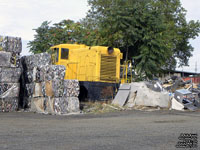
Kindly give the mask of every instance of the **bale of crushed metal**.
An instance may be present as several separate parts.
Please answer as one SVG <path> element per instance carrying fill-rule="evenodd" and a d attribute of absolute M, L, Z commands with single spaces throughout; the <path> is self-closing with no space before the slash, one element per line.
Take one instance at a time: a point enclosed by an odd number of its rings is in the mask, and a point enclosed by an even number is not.
<path fill-rule="evenodd" d="M 26 56 L 21 59 L 24 69 L 25 90 L 24 107 L 30 108 L 31 111 L 43 113 L 58 114 L 65 114 L 71 112 L 77 112 L 79 109 L 79 101 L 77 97 L 78 97 L 79 93 L 79 83 L 77 80 L 64 82 L 65 72 L 66 69 L 65 66 L 59 65 L 51 65 L 51 58 L 49 54 L 45 53 L 41 54 L 39 54 L 28 56 Z M 73 98 L 68 97 L 73 95 Z"/>
<path fill-rule="evenodd" d="M 50 80 L 52 81 L 48 81 L 37 83 L 34 82 L 29 84 L 26 84 L 25 89 L 25 96 L 30 97 L 62 97 L 64 93 L 64 89 L 63 82 L 62 80 Z"/>
<path fill-rule="evenodd" d="M 42 83 L 35 83 L 34 86 L 33 93 L 33 97 L 43 97 L 45 95 L 44 90 L 43 90 L 45 85 L 44 85 L 43 81 Z"/>
<path fill-rule="evenodd" d="M 40 113 L 44 113 L 45 111 L 45 98 L 43 97 L 39 97 L 37 98 L 31 98 L 31 104 L 30 111 Z"/>
<path fill-rule="evenodd" d="M 16 37 L 4 36 L 0 36 L 0 51 L 12 52 L 17 53 L 21 53 L 22 49 L 22 42 L 20 37 Z"/>
<path fill-rule="evenodd" d="M 131 88 L 130 95 L 134 95 L 131 97 L 129 97 L 129 99 L 135 97 L 134 98 L 134 102 L 132 99 L 130 100 L 133 101 L 133 105 L 132 106 L 138 105 L 145 106 L 158 107 L 165 108 L 169 108 L 170 102 L 170 100 L 169 93 L 164 91 L 162 92 L 156 92 L 147 87 L 146 83 L 144 82 L 135 82 L 131 83 Z"/>
<path fill-rule="evenodd" d="M 11 66 L 9 67 L 20 67 L 20 53 L 9 52 L 11 53 L 11 57 L 10 60 Z"/>
<path fill-rule="evenodd" d="M 53 106 L 54 110 L 55 113 L 58 114 L 67 114 L 68 112 L 67 105 L 68 107 L 68 102 L 66 98 L 59 97 L 61 98 L 54 98 Z"/>
<path fill-rule="evenodd" d="M 45 81 L 43 89 L 44 92 L 46 97 L 62 97 L 64 94 L 64 87 L 63 80 L 59 80 L 55 79 L 50 81 Z"/>
<path fill-rule="evenodd" d="M 57 80 L 64 80 L 65 72 L 65 66 L 59 65 L 48 65 L 44 66 L 37 66 L 35 67 L 31 70 L 27 69 L 29 70 L 24 71 L 24 76 L 26 84 L 27 83 L 38 82 L 42 82 L 56 79 Z"/>
<path fill-rule="evenodd" d="M 1 95 L 10 89 L 13 85 L 14 84 L 8 83 L 0 83 L 0 95 Z"/>
<path fill-rule="evenodd" d="M 0 98 L 15 98 L 19 97 L 20 85 L 19 83 L 0 83 Z"/>
<path fill-rule="evenodd" d="M 65 70 L 65 66 L 57 65 L 47 65 L 49 66 L 41 67 L 40 72 L 40 80 L 44 80 L 44 86 L 42 87 L 44 92 L 44 96 L 49 97 L 62 97 L 64 94 L 64 82 Z M 41 79 L 42 78 L 44 79 Z"/>
<path fill-rule="evenodd" d="M 11 65 L 10 58 L 11 60 L 11 53 L 8 52 L 0 51 L 0 67 L 10 67 Z"/>
<path fill-rule="evenodd" d="M 66 67 L 62 65 L 49 65 L 45 66 L 42 66 L 40 69 L 40 75 L 37 75 L 42 77 L 42 75 L 44 79 L 43 79 L 44 81 L 57 80 L 64 80 Z"/>
<path fill-rule="evenodd" d="M 48 65 L 44 66 L 37 66 L 33 67 L 33 70 L 29 70 L 29 67 L 24 73 L 24 83 L 25 83 L 24 87 L 24 91 L 23 96 L 27 98 L 23 98 L 24 103 L 24 107 L 29 107 L 30 105 L 30 101 L 32 101 L 28 98 L 34 97 L 32 98 L 47 97 L 58 98 L 63 96 L 64 94 L 64 82 L 65 70 L 65 66 L 57 65 Z"/>
<path fill-rule="evenodd" d="M 31 109 L 29 109 L 33 112 L 43 113 L 54 114 L 66 114 L 70 112 L 79 112 L 79 100 L 77 103 L 77 98 L 75 99 L 71 99 L 69 100 L 68 98 L 60 97 L 58 98 L 38 97 L 36 98 L 31 98 Z M 70 105 L 68 104 L 69 102 L 70 100 Z"/>
<path fill-rule="evenodd" d="M 64 80 L 64 96 L 67 97 L 78 97 L 79 95 L 80 90 L 79 81 L 77 80 Z"/>
<path fill-rule="evenodd" d="M 22 59 L 23 67 L 25 71 L 28 70 L 32 70 L 35 68 L 33 67 L 41 66 L 45 66 L 51 64 L 51 55 L 47 53 L 42 53 L 38 54 L 27 56 L 22 57 Z"/>
<path fill-rule="evenodd" d="M 41 67 L 43 66 L 37 66 L 35 67 L 31 70 L 25 70 L 23 76 L 24 74 L 24 78 L 26 83 L 39 82 L 44 82 L 45 78 L 45 75 L 43 71 L 41 71 Z"/>
<path fill-rule="evenodd" d="M 48 97 L 45 99 L 44 107 L 45 109 L 45 113 L 50 114 L 55 114 L 54 105 L 54 98 Z"/>
<path fill-rule="evenodd" d="M 25 84 L 24 92 L 25 90 L 24 95 L 26 97 L 33 97 L 34 87 L 35 87 L 35 83 L 31 83 L 29 84 Z"/>
<path fill-rule="evenodd" d="M 37 98 L 31 98 L 31 108 L 30 110 L 34 112 L 44 113 L 53 114 L 59 114 L 57 115 L 72 113 L 79 113 L 80 111 L 80 107 L 79 109 L 80 104 L 79 103 L 79 99 L 76 97 L 56 97 L 58 98 L 52 97 L 53 98 L 47 97 L 39 97 Z"/>
<path fill-rule="evenodd" d="M 0 98 L 0 112 L 10 112 L 17 111 L 18 105 L 18 98 Z"/>
<path fill-rule="evenodd" d="M 79 113 L 80 111 L 79 99 L 76 97 L 60 97 L 58 98 L 47 98 L 46 101 L 46 106 L 45 104 L 46 108 L 45 111 L 46 113 L 55 114 L 62 114 L 75 113 Z"/>
<path fill-rule="evenodd" d="M 33 98 L 28 98 L 27 101 L 27 105 L 31 105 L 29 107 L 31 111 L 36 112 L 42 113 L 55 114 L 59 114 L 59 115 L 63 114 L 74 113 L 78 113 L 80 112 L 80 108 L 79 99 L 76 97 L 51 97 L 37 97 Z"/>
<path fill-rule="evenodd" d="M 19 81 L 21 76 L 22 70 L 22 68 L 20 68 L 20 54 L 22 50 L 22 45 L 21 38 L 15 37 L 4 36 L 0 36 L 0 110 L 1 112 L 5 112 L 16 111 L 18 107 L 19 100 L 20 85 Z"/>
<path fill-rule="evenodd" d="M 18 83 L 21 75 L 21 68 L 0 68 L 0 83 Z"/>
<path fill-rule="evenodd" d="M 44 85 L 45 87 L 44 82 L 38 83 L 33 83 L 35 82 L 28 84 L 25 85 L 25 97 L 45 97 L 45 91 L 44 87 Z"/>
<path fill-rule="evenodd" d="M 18 53 L 14 53 L 10 52 L 0 51 L 0 67 L 19 67 L 20 65 L 20 54 Z"/>
<path fill-rule="evenodd" d="M 37 70 L 34 69 L 32 70 L 30 70 L 24 71 L 23 76 L 24 74 L 24 79 L 25 83 L 33 83 L 36 79 L 36 72 L 35 71 Z"/>
<path fill-rule="evenodd" d="M 32 97 L 23 97 L 23 101 L 22 104 L 23 102 L 22 107 L 25 109 L 30 109 L 31 107 L 31 105 Z"/>
<path fill-rule="evenodd" d="M 67 109 L 69 113 L 73 113 L 80 112 L 80 106 L 79 99 L 76 97 L 69 97 L 67 98 L 68 100 L 67 99 L 68 103 Z"/>

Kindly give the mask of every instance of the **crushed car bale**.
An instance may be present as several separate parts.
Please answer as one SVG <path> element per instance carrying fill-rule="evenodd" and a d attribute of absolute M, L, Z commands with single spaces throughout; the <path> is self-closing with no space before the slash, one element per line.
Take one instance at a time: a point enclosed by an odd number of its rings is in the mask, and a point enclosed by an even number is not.
<path fill-rule="evenodd" d="M 80 106 L 78 97 L 79 95 L 79 80 L 64 80 L 65 74 L 65 70 L 66 70 L 65 66 L 61 65 L 51 65 L 51 59 L 50 54 L 44 53 L 40 54 L 32 55 L 23 57 L 24 79 L 24 92 L 22 95 L 24 103 L 24 106 L 34 112 L 52 114 L 57 114 L 80 113 Z"/>
<path fill-rule="evenodd" d="M 16 37 L 4 36 L 0 36 L 0 112 L 10 112 L 17 111 L 18 107 L 19 99 L 20 86 L 19 81 L 21 76 L 22 70 L 20 64 L 20 54 L 22 50 L 22 45 L 21 38 Z"/>

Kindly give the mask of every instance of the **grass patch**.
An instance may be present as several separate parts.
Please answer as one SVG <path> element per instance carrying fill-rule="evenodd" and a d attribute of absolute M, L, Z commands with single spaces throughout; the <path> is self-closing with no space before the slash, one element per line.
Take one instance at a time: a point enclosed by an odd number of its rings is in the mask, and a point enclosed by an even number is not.
<path fill-rule="evenodd" d="M 82 111 L 85 113 L 95 114 L 99 114 L 111 112 L 115 112 L 124 110 L 124 108 L 111 104 L 111 101 L 107 101 L 109 102 L 82 102 L 81 105 Z"/>

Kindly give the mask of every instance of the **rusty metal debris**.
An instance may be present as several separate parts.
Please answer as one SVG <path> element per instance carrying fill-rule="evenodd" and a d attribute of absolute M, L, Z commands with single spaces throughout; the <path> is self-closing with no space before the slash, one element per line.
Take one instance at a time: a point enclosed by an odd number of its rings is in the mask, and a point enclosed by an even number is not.
<path fill-rule="evenodd" d="M 200 108 L 200 102 L 199 104 L 200 94 L 200 86 L 197 85 L 188 80 L 186 81 L 179 77 L 173 77 L 170 79 L 166 79 L 165 82 L 159 81 L 153 81 L 133 82 L 129 84 L 131 86 L 130 90 L 126 91 L 130 94 L 128 94 L 128 99 L 121 94 L 121 98 L 123 99 L 123 103 L 118 105 L 128 109 L 148 108 L 154 107 L 156 111 L 158 109 L 156 108 L 167 109 L 174 109 L 184 111 L 182 110 L 187 110 L 194 111 Z M 119 90 L 117 96 L 119 97 L 121 90 Z M 113 103 L 115 103 L 115 100 L 113 100 Z M 140 109 L 143 110 L 145 109 Z"/>

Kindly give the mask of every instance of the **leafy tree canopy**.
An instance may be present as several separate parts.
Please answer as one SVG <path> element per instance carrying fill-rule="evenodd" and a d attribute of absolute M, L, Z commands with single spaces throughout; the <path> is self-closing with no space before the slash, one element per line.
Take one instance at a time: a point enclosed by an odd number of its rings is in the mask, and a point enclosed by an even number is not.
<path fill-rule="evenodd" d="M 36 33 L 34 40 L 29 42 L 30 52 L 37 53 L 45 51 L 51 46 L 63 43 L 80 43 L 88 45 L 96 45 L 111 46 L 119 48 L 124 54 L 124 59 L 134 59 L 134 64 L 135 68 L 139 74 L 144 74 L 147 78 L 151 78 L 164 69 L 174 69 L 178 61 L 180 66 L 184 65 L 188 65 L 188 61 L 192 54 L 193 48 L 188 41 L 197 37 L 200 31 L 200 25 L 199 21 L 192 21 L 187 22 L 185 17 L 186 11 L 181 5 L 180 0 L 88 0 L 88 3 L 91 7 L 86 17 L 79 22 L 75 22 L 71 20 L 64 20 L 50 27 L 50 22 L 47 21 L 43 22 L 39 28 L 35 29 Z"/>
<path fill-rule="evenodd" d="M 67 43 L 84 43 L 83 32 L 83 25 L 78 22 L 75 22 L 71 20 L 63 20 L 62 22 L 56 23 L 51 26 L 51 22 L 45 21 L 41 24 L 41 26 L 36 29 L 34 29 L 36 33 L 34 36 L 34 40 L 29 42 L 28 44 L 30 48 L 30 52 L 35 53 L 39 53 L 48 51 L 50 47 L 58 44 Z"/>

